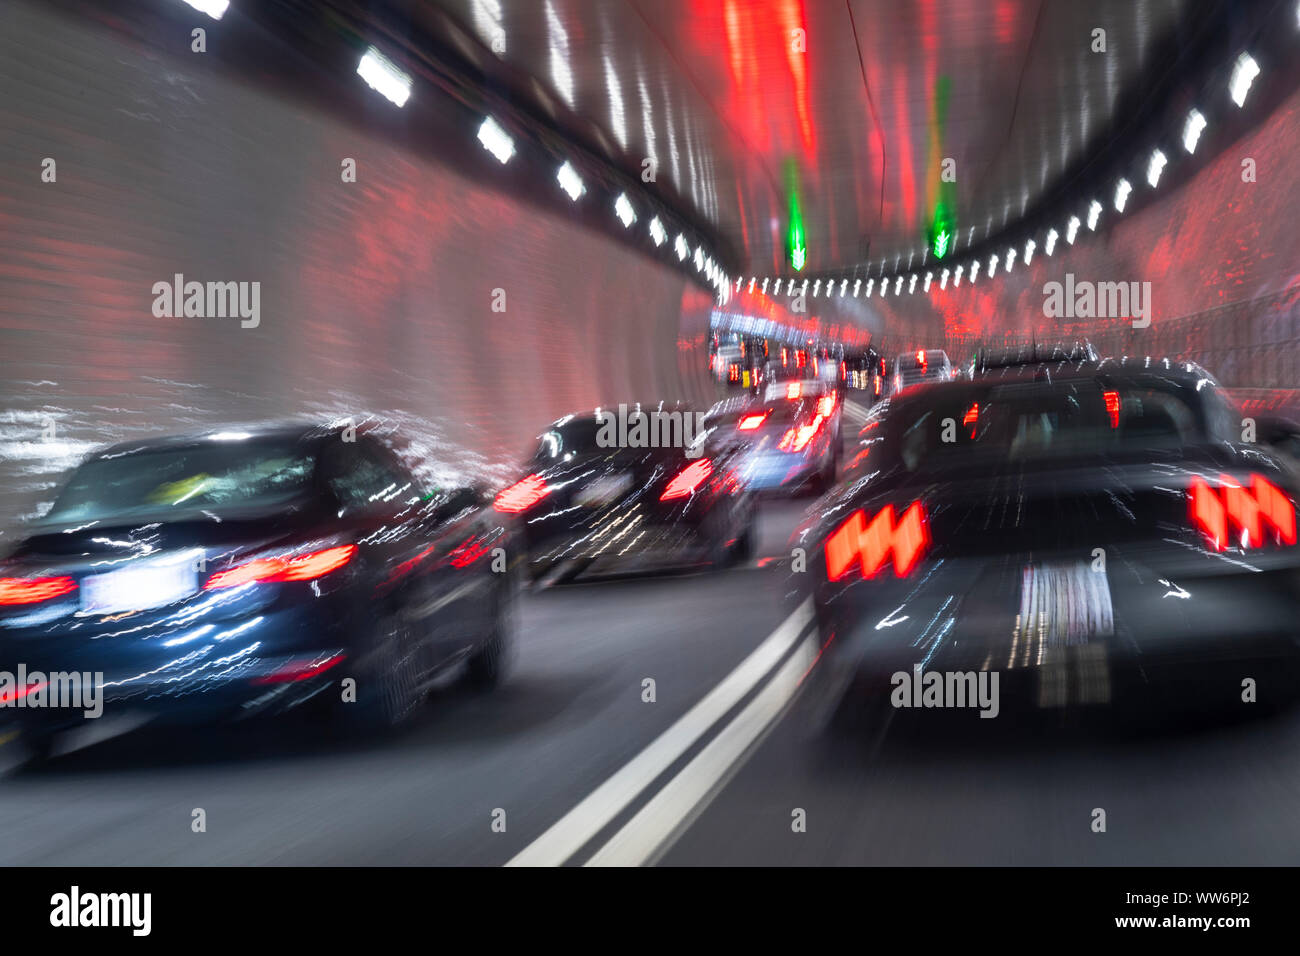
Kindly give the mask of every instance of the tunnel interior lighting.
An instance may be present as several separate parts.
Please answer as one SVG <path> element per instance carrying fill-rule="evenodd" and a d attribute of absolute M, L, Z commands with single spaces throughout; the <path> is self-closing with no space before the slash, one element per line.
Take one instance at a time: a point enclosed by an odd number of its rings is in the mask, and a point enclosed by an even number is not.
<path fill-rule="evenodd" d="M 1017 251 L 1014 247 L 1009 249 L 1006 255 L 1005 266 L 1005 272 L 1011 272 L 1017 256 Z"/>
<path fill-rule="evenodd" d="M 1093 200 L 1089 205 L 1087 224 L 1090 231 L 1095 231 L 1102 209 L 1101 203 L 1097 200 Z"/>
<path fill-rule="evenodd" d="M 1260 68 L 1255 60 L 1248 53 L 1242 53 L 1238 57 L 1234 66 L 1229 85 L 1230 96 L 1235 104 L 1239 107 L 1243 106 L 1253 81 L 1260 74 Z"/>
<path fill-rule="evenodd" d="M 1053 255 L 1058 234 L 1057 230 L 1052 227 L 1047 234 L 1045 244 L 1045 254 L 1049 257 Z"/>
<path fill-rule="evenodd" d="M 401 70 L 390 60 L 372 46 L 363 54 L 356 71 L 369 86 L 399 107 L 403 107 L 409 98 L 411 92 L 412 82 L 410 75 Z"/>
<path fill-rule="evenodd" d="M 1205 117 L 1197 109 L 1192 109 L 1189 113 L 1184 125 L 1183 138 L 1183 144 L 1186 151 L 1190 154 L 1194 152 L 1200 137 L 1207 124 Z"/>
<path fill-rule="evenodd" d="M 969 276 L 969 281 L 973 284 L 978 277 L 982 263 L 976 259 L 971 266 Z M 992 273 L 996 267 L 996 257 L 991 258 L 990 273 Z"/>
<path fill-rule="evenodd" d="M 996 254 L 990 255 L 988 274 L 991 275 L 995 274 L 1000 260 Z M 972 274 L 972 279 L 975 277 Z"/>
<path fill-rule="evenodd" d="M 766 296 L 769 282 L 769 277 L 765 277 L 761 285 L 761 291 Z"/>
<path fill-rule="evenodd" d="M 485 149 L 495 157 L 500 163 L 505 164 L 512 158 L 515 152 L 514 141 L 504 129 L 491 117 L 486 117 L 480 127 L 478 133 L 478 139 Z"/>
<path fill-rule="evenodd" d="M 666 232 L 660 219 L 656 216 L 651 221 L 649 225 L 649 230 L 655 246 L 661 246 L 666 239 Z"/>
<path fill-rule="evenodd" d="M 1117 184 L 1114 199 L 1115 210 L 1122 213 L 1132 189 L 1131 183 L 1125 178 L 1121 178 Z M 1094 229 L 1094 223 L 1090 211 L 1090 218 L 1089 227 Z"/>
<path fill-rule="evenodd" d="M 1072 245 L 1076 238 L 1080 225 L 1080 219 L 1076 216 L 1072 216 L 1067 225 L 1067 229 L 1066 238 L 1068 243 Z"/>
<path fill-rule="evenodd" d="M 898 276 L 895 284 L 894 295 L 898 296 L 901 292 L 902 282 L 903 280 L 902 276 Z"/>
<path fill-rule="evenodd" d="M 853 293 L 853 297 L 859 297 L 862 284 L 862 279 L 857 279 L 854 286 Z"/>
<path fill-rule="evenodd" d="M 679 260 L 685 260 L 688 254 L 688 245 L 683 234 L 679 234 L 674 243 L 674 248 L 678 256 Z"/>
<path fill-rule="evenodd" d="M 923 291 L 928 293 L 929 292 L 933 276 L 933 272 L 926 272 L 923 285 Z"/>
<path fill-rule="evenodd" d="M 586 190 L 582 180 L 569 162 L 565 161 L 558 169 L 556 178 L 561 187 L 572 201 L 577 201 Z"/>
<path fill-rule="evenodd" d="M 918 277 L 916 274 L 912 274 L 909 280 L 908 289 L 909 295 L 914 293 Z"/>
<path fill-rule="evenodd" d="M 1157 149 L 1153 151 L 1149 161 L 1147 173 L 1147 180 L 1149 184 L 1153 188 L 1157 186 L 1163 170 L 1167 162 L 1167 158 L 1161 150 Z"/>
<path fill-rule="evenodd" d="M 949 276 L 949 269 L 944 268 L 941 273 L 940 289 L 946 290 Z"/>
<path fill-rule="evenodd" d="M 215 20 L 220 20 L 228 8 L 229 4 L 228 0 L 184 0 L 185 3 L 194 9 L 207 15 Z"/>
<path fill-rule="evenodd" d="M 963 270 L 963 265 L 958 265 L 955 270 L 954 275 L 954 287 L 960 287 Z"/>
<path fill-rule="evenodd" d="M 694 254 L 694 262 L 698 271 L 703 271 L 705 267 L 704 257 L 701 247 L 696 247 Z"/>
<path fill-rule="evenodd" d="M 843 279 L 841 283 L 840 292 L 841 297 L 845 296 L 847 289 L 847 279 Z"/>
<path fill-rule="evenodd" d="M 625 193 L 620 193 L 615 202 L 615 213 L 626 229 L 636 221 L 636 216 L 631 203 Z"/>
<path fill-rule="evenodd" d="M 1026 243 L 1024 254 L 1024 262 L 1027 266 L 1031 263 L 1033 255 L 1036 249 L 1036 241 L 1030 238 Z"/>
<path fill-rule="evenodd" d="M 874 278 L 868 278 L 865 288 L 865 295 L 868 299 L 872 296 L 873 288 L 875 282 Z"/>

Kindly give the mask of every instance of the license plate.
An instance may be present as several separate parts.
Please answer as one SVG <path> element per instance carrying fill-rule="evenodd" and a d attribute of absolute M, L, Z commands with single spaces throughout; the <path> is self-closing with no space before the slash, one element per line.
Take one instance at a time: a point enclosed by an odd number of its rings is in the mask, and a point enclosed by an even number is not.
<path fill-rule="evenodd" d="M 601 477 L 594 480 L 575 495 L 575 504 L 584 507 L 602 506 L 614 502 L 624 495 L 632 486 L 633 480 L 631 474 L 622 474 Z"/>
<path fill-rule="evenodd" d="M 197 573 L 189 562 L 127 568 L 83 578 L 80 585 L 81 611 L 86 614 L 106 614 L 150 609 L 167 605 L 188 597 L 196 591 Z"/>
<path fill-rule="evenodd" d="M 1023 570 L 1020 600 L 1016 635 L 1037 640 L 1040 646 L 1068 646 L 1088 643 L 1093 638 L 1109 636 L 1114 633 L 1114 614 L 1107 576 L 1105 570 L 1095 570 L 1089 561 L 1027 565 Z"/>

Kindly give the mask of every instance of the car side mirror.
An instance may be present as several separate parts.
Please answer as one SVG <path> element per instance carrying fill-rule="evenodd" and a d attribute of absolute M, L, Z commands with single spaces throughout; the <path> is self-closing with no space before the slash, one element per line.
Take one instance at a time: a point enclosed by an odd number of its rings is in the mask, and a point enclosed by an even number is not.
<path fill-rule="evenodd" d="M 449 520 L 466 511 L 481 507 L 485 501 L 485 491 L 482 486 L 476 485 L 455 487 L 445 492 L 434 511 L 433 517 L 440 522 Z"/>

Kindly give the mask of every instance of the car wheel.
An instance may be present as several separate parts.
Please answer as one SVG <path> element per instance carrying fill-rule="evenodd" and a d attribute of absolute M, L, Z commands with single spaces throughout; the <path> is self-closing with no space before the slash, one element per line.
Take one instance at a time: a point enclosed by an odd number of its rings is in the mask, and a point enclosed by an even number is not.
<path fill-rule="evenodd" d="M 372 634 L 370 647 L 364 656 L 357 682 L 356 703 L 342 705 L 351 709 L 357 726 L 366 731 L 394 731 L 407 724 L 416 713 L 423 699 L 419 669 L 419 649 L 412 628 L 396 614 L 389 614 L 378 622 Z"/>
<path fill-rule="evenodd" d="M 491 629 L 478 650 L 472 653 L 467 662 L 466 681 L 473 688 L 487 690 L 498 686 L 508 673 L 514 654 L 514 639 L 517 623 L 518 586 L 513 574 L 508 571 L 499 587 Z"/>

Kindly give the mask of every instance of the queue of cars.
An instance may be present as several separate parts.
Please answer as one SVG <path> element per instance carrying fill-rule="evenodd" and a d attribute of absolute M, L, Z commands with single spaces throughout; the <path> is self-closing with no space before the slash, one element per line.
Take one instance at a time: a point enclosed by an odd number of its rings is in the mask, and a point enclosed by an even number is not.
<path fill-rule="evenodd" d="M 396 453 L 391 435 L 345 426 L 269 426 L 124 443 L 96 452 L 73 470 L 51 507 L 0 560 L 0 672 L 17 660 L 39 674 L 100 673 L 104 703 L 170 721 L 211 721 L 305 710 L 369 730 L 398 728 L 412 716 L 433 683 L 457 668 L 476 686 L 493 687 L 508 670 L 518 589 L 633 573 L 726 568 L 754 556 L 759 496 L 821 495 L 791 539 L 810 557 L 807 571 L 790 575 L 789 594 L 814 607 L 820 655 L 805 692 L 825 717 L 889 696 L 891 681 L 921 659 L 931 671 L 1002 675 L 1008 684 L 1031 686 L 1040 706 L 1109 701 L 1125 681 L 1144 686 L 1163 671 L 1197 682 L 1198 693 L 1222 696 L 1245 678 L 1275 685 L 1300 671 L 1300 564 L 1295 507 L 1300 482 L 1285 449 L 1300 447 L 1300 426 L 1261 420 L 1259 443 L 1243 443 L 1237 416 L 1212 375 L 1193 364 L 1100 359 L 1088 348 L 980 352 L 961 373 L 942 350 L 922 349 L 895 357 L 884 398 L 841 460 L 847 368 L 843 362 L 764 366 L 759 392 L 729 396 L 707 409 L 665 404 L 622 406 L 566 416 L 547 427 L 515 479 L 492 496 L 484 487 L 431 487 Z M 13 711 L 33 756 L 48 755 L 79 712 L 20 706 Z M 32 682 L 0 696 L 48 692 Z M 1089 661 L 1091 678 L 1060 676 Z"/>

